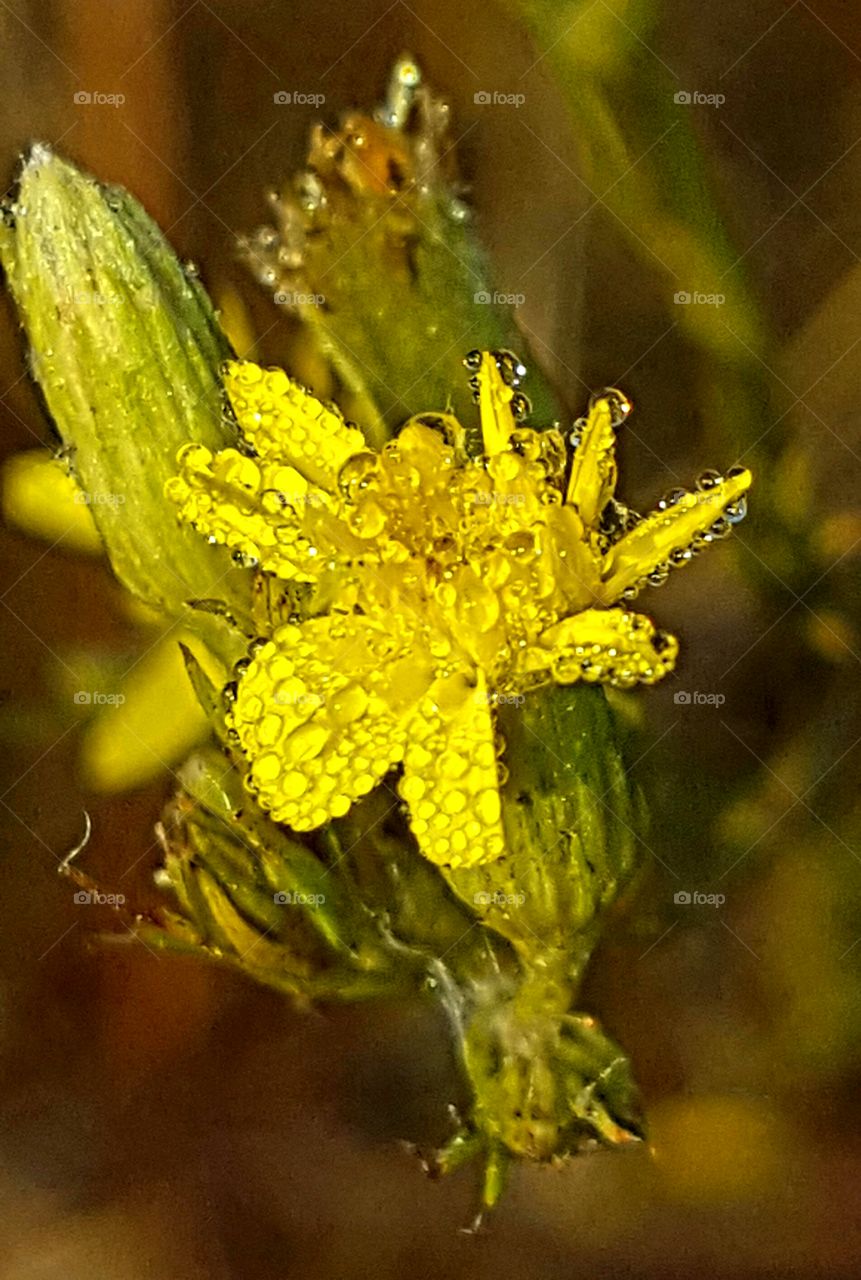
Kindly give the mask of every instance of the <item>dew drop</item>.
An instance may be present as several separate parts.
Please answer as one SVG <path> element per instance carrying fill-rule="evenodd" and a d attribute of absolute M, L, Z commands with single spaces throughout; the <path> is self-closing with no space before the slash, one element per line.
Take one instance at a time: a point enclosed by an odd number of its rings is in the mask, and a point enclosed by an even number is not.
<path fill-rule="evenodd" d="M 505 384 L 510 387 L 517 387 L 522 379 L 526 376 L 527 369 L 516 354 L 506 349 L 492 351 L 495 362 Z"/>
<path fill-rule="evenodd" d="M 361 538 L 374 539 L 382 532 L 386 525 L 386 513 L 380 504 L 372 500 L 363 500 L 359 506 L 349 512 L 347 522 L 352 532 Z"/>
<path fill-rule="evenodd" d="M 686 496 L 686 491 L 680 487 L 672 490 L 662 497 L 657 505 L 659 510 L 664 511 L 675 505 Z"/>
<path fill-rule="evenodd" d="M 601 400 L 606 400 L 610 409 L 611 423 L 612 428 L 616 430 L 621 426 L 630 414 L 633 407 L 632 403 L 625 394 L 616 388 L 610 386 L 591 396 L 589 402 L 590 409 L 594 408 L 597 402 Z"/>
<path fill-rule="evenodd" d="M 377 468 L 378 460 L 376 455 L 366 451 L 354 455 L 345 462 L 338 475 L 338 483 L 347 498 L 355 499 L 357 494 L 368 487 L 372 476 Z"/>

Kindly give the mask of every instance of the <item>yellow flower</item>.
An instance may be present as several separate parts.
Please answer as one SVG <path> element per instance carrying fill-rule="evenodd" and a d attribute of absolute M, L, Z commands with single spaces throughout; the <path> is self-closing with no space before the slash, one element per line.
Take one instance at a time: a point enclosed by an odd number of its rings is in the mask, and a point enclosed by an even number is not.
<path fill-rule="evenodd" d="M 274 818 L 304 832 L 342 815 L 396 766 L 403 765 L 399 790 L 421 851 L 438 865 L 473 865 L 499 857 L 506 849 L 500 802 L 500 741 L 495 728 L 495 706 L 549 682 L 600 681 L 624 688 L 657 681 L 674 667 L 678 641 L 626 606 L 644 584 L 658 582 L 742 517 L 750 473 L 737 467 L 724 478 L 707 472 L 694 492 L 675 491 L 643 520 L 615 501 L 615 433 L 632 406 L 617 390 L 598 394 L 568 440 L 557 428 L 537 432 L 519 424 L 529 405 L 517 388 L 524 369 L 508 352 L 473 352 L 466 358 L 479 406 L 483 454 L 470 457 L 465 429 L 444 412 L 413 417 L 380 452 L 371 452 L 359 430 L 278 371 L 234 361 L 225 368 L 227 390 L 245 442 L 217 453 L 189 444 L 178 455 L 182 473 L 167 484 L 184 520 L 274 577 L 307 585 L 310 616 L 295 616 L 253 646 L 228 713 L 228 726 L 250 763 L 247 783 Z"/>

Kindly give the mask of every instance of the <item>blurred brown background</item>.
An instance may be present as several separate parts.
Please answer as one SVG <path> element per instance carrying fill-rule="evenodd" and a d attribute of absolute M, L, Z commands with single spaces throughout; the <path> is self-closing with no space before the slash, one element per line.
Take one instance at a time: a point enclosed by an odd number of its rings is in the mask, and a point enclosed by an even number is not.
<path fill-rule="evenodd" d="M 425 1007 L 334 1008 L 302 1015 L 271 994 L 192 963 L 88 946 L 93 910 L 76 907 L 56 862 L 81 836 L 85 806 L 95 827 L 85 863 L 101 882 L 146 901 L 158 855 L 151 831 L 172 780 L 118 800 L 85 796 L 75 775 L 77 717 L 67 677 L 92 653 L 131 655 L 141 640 L 104 568 L 3 530 L 2 606 L 3 928 L 0 943 L 0 1274 L 9 1280 L 140 1280 L 435 1277 L 856 1276 L 861 1268 L 859 1076 L 861 877 L 859 873 L 857 559 L 859 504 L 861 56 L 857 6 L 832 0 L 706 5 L 666 0 L 654 47 L 633 59 L 661 58 L 680 87 L 725 94 L 722 107 L 697 109 L 697 132 L 723 216 L 771 335 L 758 424 L 728 424 L 725 438 L 706 431 L 696 406 L 708 392 L 708 367 L 675 325 L 666 285 L 578 182 L 578 141 L 546 59 L 507 9 L 447 3 L 191 1 L 10 0 L 0 5 L 0 148 L 8 181 L 27 142 L 42 138 L 139 197 L 218 295 L 231 285 L 243 294 L 268 360 L 283 351 L 284 322 L 235 261 L 234 235 L 266 219 L 264 192 L 301 163 L 314 107 L 275 105 L 276 90 L 325 94 L 324 118 L 379 100 L 394 56 L 409 48 L 454 108 L 454 133 L 500 289 L 526 295 L 520 318 L 539 358 L 578 413 L 588 385 L 622 384 L 639 410 L 623 453 L 623 491 L 636 507 L 740 453 L 769 479 L 733 551 L 721 548 L 648 601 L 663 624 L 681 632 L 684 655 L 676 683 L 643 696 L 642 757 L 632 766 L 654 806 L 640 898 L 620 914 L 594 962 L 585 998 L 631 1054 L 651 1118 L 654 1152 L 587 1157 L 563 1172 L 520 1170 L 485 1236 L 458 1234 L 474 1208 L 475 1173 L 431 1184 L 396 1139 L 442 1140 L 457 1085 L 443 1022 Z M 7 304 L 0 336 L 0 418 L 3 455 L 49 440 Z M 517 111 L 482 112 L 473 98 L 482 89 L 525 93 Z M 674 909 L 678 889 L 725 893 L 725 908 Z M 723 707 L 677 705 L 678 689 L 723 692 Z M 75 102 L 79 92 L 125 95 L 121 106 Z M 787 555 L 785 531 L 798 522 L 798 543 Z"/>

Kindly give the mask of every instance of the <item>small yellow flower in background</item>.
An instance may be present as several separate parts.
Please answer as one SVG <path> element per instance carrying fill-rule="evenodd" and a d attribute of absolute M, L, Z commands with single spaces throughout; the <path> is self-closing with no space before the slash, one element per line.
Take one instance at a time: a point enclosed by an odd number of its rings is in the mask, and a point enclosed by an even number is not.
<path fill-rule="evenodd" d="M 484 453 L 470 457 L 465 429 L 445 412 L 414 416 L 380 452 L 369 451 L 362 433 L 279 371 L 231 361 L 224 379 L 245 443 L 216 453 L 194 443 L 179 453 L 181 473 L 166 485 L 184 520 L 271 576 L 307 585 L 309 615 L 290 619 L 255 647 L 237 685 L 227 724 L 249 761 L 248 785 L 271 816 L 300 832 L 342 815 L 397 765 L 404 765 L 399 787 L 420 849 L 432 862 L 455 867 L 495 860 L 506 850 L 500 798 L 501 748 L 494 707 L 546 683 L 599 682 L 626 688 L 659 680 L 675 666 L 678 641 L 627 607 L 642 586 L 659 582 L 743 517 L 750 472 L 705 473 L 692 493 L 677 489 L 644 519 L 615 501 L 615 434 L 632 407 L 622 394 L 611 389 L 594 398 L 568 440 L 555 428 L 539 431 L 520 425 L 529 404 L 517 388 L 525 370 L 510 352 L 471 352 L 467 359 L 479 408 Z"/>

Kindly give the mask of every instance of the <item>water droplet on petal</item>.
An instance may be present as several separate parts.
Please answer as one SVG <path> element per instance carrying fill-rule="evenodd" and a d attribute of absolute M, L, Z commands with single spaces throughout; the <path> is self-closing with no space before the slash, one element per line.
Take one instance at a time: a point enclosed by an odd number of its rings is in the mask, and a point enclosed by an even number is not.
<path fill-rule="evenodd" d="M 746 496 L 742 496 L 725 509 L 724 515 L 731 525 L 739 524 L 747 515 L 747 500 Z"/>
<path fill-rule="evenodd" d="M 633 404 L 623 392 L 612 386 L 590 396 L 589 404 L 591 410 L 599 400 L 608 400 L 611 418 L 611 425 L 614 430 L 620 428 L 633 409 Z"/>

